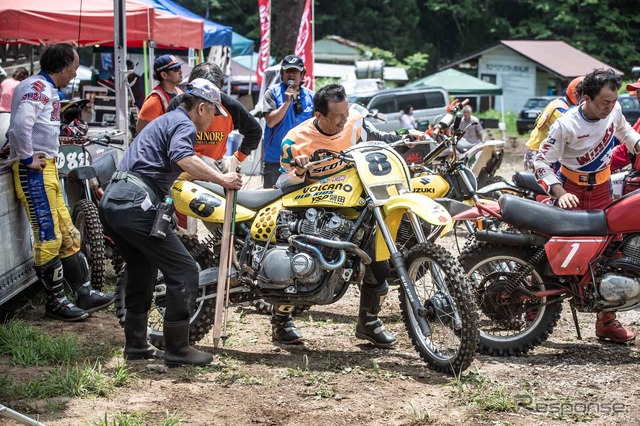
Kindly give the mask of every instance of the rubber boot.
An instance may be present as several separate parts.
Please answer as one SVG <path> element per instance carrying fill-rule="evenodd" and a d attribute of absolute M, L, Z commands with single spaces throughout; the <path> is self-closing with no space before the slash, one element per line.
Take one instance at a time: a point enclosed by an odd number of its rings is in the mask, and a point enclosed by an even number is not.
<path fill-rule="evenodd" d="M 301 344 L 304 340 L 302 335 L 295 325 L 292 319 L 292 313 L 295 306 L 289 305 L 280 305 L 273 308 L 271 321 L 272 327 L 272 339 L 275 341 L 286 344 Z"/>
<path fill-rule="evenodd" d="M 45 290 L 47 297 L 47 302 L 45 308 L 45 316 L 64 321 L 69 322 L 82 321 L 90 315 L 82 309 L 77 307 L 68 300 L 64 294 L 63 275 L 63 267 L 60 259 L 56 257 L 46 264 L 35 268 L 38 276 Z"/>
<path fill-rule="evenodd" d="M 189 341 L 189 319 L 175 322 L 165 320 L 164 325 L 165 350 L 164 357 L 166 366 L 175 367 L 185 365 L 203 366 L 212 363 L 213 357 L 211 354 L 197 350 L 190 346 Z"/>
<path fill-rule="evenodd" d="M 87 260 L 82 252 L 78 252 L 73 255 L 66 258 L 62 259 L 66 280 L 69 285 L 76 295 L 76 305 L 87 312 L 92 313 L 108 306 L 114 302 L 114 296 L 111 294 L 106 294 L 93 289 L 90 282 L 90 274 Z"/>
<path fill-rule="evenodd" d="M 362 285 L 361 290 L 360 303 L 357 326 L 355 334 L 357 338 L 369 341 L 379 348 L 391 348 L 397 343 L 397 339 L 391 332 L 387 331 L 378 316 L 385 298 L 388 292 L 388 286 L 385 280 L 383 284 L 376 287 L 370 287 L 366 285 Z"/>
<path fill-rule="evenodd" d="M 635 339 L 635 333 L 625 328 L 616 318 L 616 314 L 612 312 L 601 312 L 597 314 L 596 329 L 596 336 L 601 339 L 607 339 L 617 343 L 624 343 L 629 342 Z"/>
<path fill-rule="evenodd" d="M 125 326 L 124 324 L 125 337 L 124 358 L 127 360 L 135 360 L 159 358 L 164 358 L 164 352 L 159 350 L 149 343 L 147 334 L 148 312 L 138 313 L 127 311 L 125 317 Z"/>

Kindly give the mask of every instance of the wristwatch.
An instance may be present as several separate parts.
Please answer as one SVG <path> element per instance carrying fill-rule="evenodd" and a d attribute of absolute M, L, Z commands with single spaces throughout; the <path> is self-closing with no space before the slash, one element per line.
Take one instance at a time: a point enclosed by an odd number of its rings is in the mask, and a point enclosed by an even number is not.
<path fill-rule="evenodd" d="M 297 171 L 294 170 L 294 172 L 295 176 L 301 178 L 305 176 L 306 172 L 306 169 L 302 174 L 298 174 Z"/>

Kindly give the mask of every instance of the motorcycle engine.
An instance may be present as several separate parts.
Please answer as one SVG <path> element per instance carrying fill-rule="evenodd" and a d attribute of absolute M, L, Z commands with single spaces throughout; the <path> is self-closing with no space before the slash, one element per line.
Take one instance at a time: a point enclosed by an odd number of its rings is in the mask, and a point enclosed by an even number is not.
<path fill-rule="evenodd" d="M 640 236 L 633 236 L 625 241 L 621 249 L 622 257 L 613 259 L 607 264 L 607 268 L 601 279 L 599 287 L 599 293 L 608 306 L 623 305 L 632 305 L 640 302 Z"/>
<path fill-rule="evenodd" d="M 302 212 L 294 212 L 287 210 L 282 210 L 278 218 L 276 236 L 277 243 L 274 245 L 256 246 L 254 251 L 252 268 L 261 272 L 258 276 L 258 287 L 269 289 L 284 289 L 286 293 L 296 293 L 302 291 L 309 291 L 322 282 L 328 271 L 324 269 L 316 254 L 312 251 L 300 250 L 287 242 L 289 238 L 296 235 L 311 235 L 330 240 L 343 241 L 350 232 L 354 225 L 352 221 L 346 219 L 340 214 L 320 209 L 309 208 Z M 325 261 L 332 262 L 339 258 L 339 250 L 324 246 L 317 246 Z M 345 274 L 332 274 L 341 280 Z"/>

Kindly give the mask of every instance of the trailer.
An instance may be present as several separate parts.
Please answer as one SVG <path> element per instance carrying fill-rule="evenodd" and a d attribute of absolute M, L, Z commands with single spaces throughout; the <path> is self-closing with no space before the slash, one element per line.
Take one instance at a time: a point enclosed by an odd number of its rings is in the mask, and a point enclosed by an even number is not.
<path fill-rule="evenodd" d="M 0 282 L 0 306 L 27 288 L 37 280 L 34 268 L 32 246 L 32 234 L 29 222 L 23 207 L 15 195 L 13 176 L 11 166 L 12 162 L 5 160 L 0 160 Z"/>

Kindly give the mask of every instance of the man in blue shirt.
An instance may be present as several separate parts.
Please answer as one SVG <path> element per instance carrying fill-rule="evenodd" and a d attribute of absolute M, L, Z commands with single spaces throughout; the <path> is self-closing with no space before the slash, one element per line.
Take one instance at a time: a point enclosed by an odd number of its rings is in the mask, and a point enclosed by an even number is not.
<path fill-rule="evenodd" d="M 100 217 L 107 233 L 114 241 L 119 252 L 127 263 L 125 334 L 125 359 L 146 359 L 163 356 L 167 365 L 206 365 L 212 361 L 211 354 L 198 351 L 189 345 L 189 323 L 195 301 L 199 280 L 197 264 L 171 228 L 163 239 L 150 236 L 159 204 L 169 192 L 173 181 L 184 171 L 196 179 L 208 180 L 229 189 L 240 189 L 243 177 L 237 173 L 221 174 L 207 165 L 195 154 L 194 147 L 197 131 L 205 131 L 221 106 L 220 90 L 206 79 L 195 79 L 189 84 L 178 108 L 159 117 L 146 126 L 129 147 L 100 203 Z M 162 356 L 147 340 L 147 323 L 158 269 L 162 272 L 166 286 L 164 325 L 165 352 Z"/>
<path fill-rule="evenodd" d="M 281 173 L 280 166 L 281 144 L 285 136 L 290 130 L 313 116 L 314 109 L 313 102 L 314 92 L 303 87 L 302 84 L 305 74 L 304 62 L 299 56 L 289 55 L 282 60 L 280 74 L 282 82 L 266 90 L 264 101 L 264 114 L 266 125 L 264 132 L 263 158 L 264 162 L 263 176 L 264 180 L 264 188 L 273 188 Z"/>

